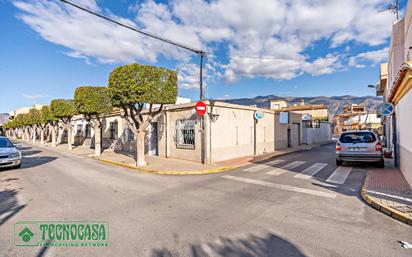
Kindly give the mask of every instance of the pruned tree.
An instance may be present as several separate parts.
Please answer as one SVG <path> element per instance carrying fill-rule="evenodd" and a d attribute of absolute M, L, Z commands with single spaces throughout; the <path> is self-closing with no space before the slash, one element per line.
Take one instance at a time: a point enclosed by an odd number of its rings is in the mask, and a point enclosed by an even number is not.
<path fill-rule="evenodd" d="M 68 136 L 68 146 L 69 150 L 72 150 L 72 136 L 73 138 L 72 132 L 71 121 L 72 117 L 76 115 L 77 114 L 76 107 L 73 99 L 56 99 L 52 100 L 50 106 L 52 111 L 52 115 L 62 121 Z"/>
<path fill-rule="evenodd" d="M 17 134 L 21 134 L 22 138 L 22 139 L 26 139 L 26 131 L 25 126 L 26 118 L 26 114 L 19 114 L 15 117 L 14 117 L 13 121 L 18 130 Z"/>
<path fill-rule="evenodd" d="M 145 132 L 150 123 L 162 110 L 164 104 L 171 104 L 175 103 L 177 95 L 177 76 L 176 72 L 168 69 L 152 66 L 137 64 L 130 64 L 115 68 L 110 74 L 109 79 L 109 93 L 111 97 L 113 106 L 118 107 L 122 109 L 122 117 L 128 125 L 128 126 L 135 136 L 136 144 L 136 166 L 142 166 L 146 165 L 144 154 L 144 146 Z M 158 104 L 159 106 L 154 109 L 153 104 Z M 148 108 L 144 109 L 146 103 Z"/>
<path fill-rule="evenodd" d="M 56 130 L 58 118 L 54 117 L 50 106 L 46 105 L 42 107 L 41 112 L 41 142 L 43 145 L 44 141 L 44 131 L 48 126 L 51 128 L 51 132 L 52 146 L 56 146 Z"/>
<path fill-rule="evenodd" d="M 39 124 L 41 124 L 41 112 L 37 109 L 35 108 L 31 108 L 28 113 L 26 117 L 27 119 L 27 125 L 29 125 L 31 130 L 31 137 L 33 142 L 37 141 L 36 140 L 36 134 Z"/>
<path fill-rule="evenodd" d="M 101 135 L 102 121 L 101 123 L 102 116 L 106 113 L 110 113 L 112 110 L 111 98 L 110 98 L 107 87 L 99 86 L 94 87 L 92 86 L 82 86 L 75 89 L 74 99 L 78 113 L 83 114 L 84 118 L 88 121 L 93 128 L 94 132 L 95 144 L 95 156 L 100 156 L 102 151 Z"/>

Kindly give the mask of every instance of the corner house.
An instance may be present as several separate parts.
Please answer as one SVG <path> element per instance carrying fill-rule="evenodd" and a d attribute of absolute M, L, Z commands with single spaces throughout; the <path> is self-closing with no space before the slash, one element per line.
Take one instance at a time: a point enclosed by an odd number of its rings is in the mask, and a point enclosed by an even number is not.
<path fill-rule="evenodd" d="M 297 147 L 302 144 L 302 115 L 290 112 L 280 113 L 275 111 L 253 107 L 206 100 L 207 114 L 200 117 L 195 110 L 195 103 L 185 103 L 165 106 L 163 110 L 150 125 L 146 133 L 145 152 L 149 155 L 155 155 L 163 157 L 181 159 L 206 163 L 212 163 L 242 157 L 270 153 L 280 149 Z M 110 115 L 106 115 L 103 120 L 102 135 L 103 149 L 124 152 L 135 152 L 134 135 L 122 118 L 120 110 L 115 110 Z M 93 130 L 81 116 L 75 116 L 72 122 L 74 137 L 74 144 L 94 146 Z M 259 112 L 257 119 L 255 116 L 255 112 Z"/>

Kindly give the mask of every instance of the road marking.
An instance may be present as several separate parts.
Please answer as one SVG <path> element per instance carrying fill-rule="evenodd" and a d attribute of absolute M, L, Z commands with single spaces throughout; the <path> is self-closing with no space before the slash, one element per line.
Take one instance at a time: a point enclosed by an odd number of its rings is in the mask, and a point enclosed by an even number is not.
<path fill-rule="evenodd" d="M 256 172 L 262 170 L 266 168 L 268 168 L 268 166 L 261 164 L 256 164 L 258 165 L 253 165 L 253 166 L 243 170 L 243 171 L 250 172 Z"/>
<path fill-rule="evenodd" d="M 328 165 L 326 164 L 328 163 L 317 163 L 309 167 L 302 172 L 294 176 L 295 178 L 304 179 L 308 179 L 315 175 L 315 174 L 321 170 Z"/>
<path fill-rule="evenodd" d="M 291 186 L 287 185 L 279 184 L 252 179 L 235 176 L 229 175 L 225 175 L 221 177 L 227 179 L 234 181 L 240 182 L 257 185 L 264 186 L 277 189 L 296 192 L 322 197 L 329 198 L 336 198 L 336 194 L 325 192 L 308 189 Z"/>
<path fill-rule="evenodd" d="M 327 178 L 326 182 L 330 183 L 343 184 L 346 180 L 350 173 L 352 169 L 352 167 L 344 167 L 340 166 Z"/>
<path fill-rule="evenodd" d="M 288 164 L 280 168 L 276 168 L 266 173 L 266 174 L 271 175 L 278 176 L 283 174 L 289 170 L 290 170 L 304 164 L 306 162 L 304 161 L 295 161 L 293 162 Z"/>
<path fill-rule="evenodd" d="M 265 164 L 270 166 L 279 164 L 284 162 L 285 160 L 278 159 L 278 160 L 271 161 L 266 163 Z"/>
<path fill-rule="evenodd" d="M 269 166 L 278 164 L 284 162 L 284 160 L 275 160 L 273 161 L 261 164 L 257 164 L 253 166 L 243 170 L 244 171 L 251 172 L 255 172 L 268 168 Z"/>

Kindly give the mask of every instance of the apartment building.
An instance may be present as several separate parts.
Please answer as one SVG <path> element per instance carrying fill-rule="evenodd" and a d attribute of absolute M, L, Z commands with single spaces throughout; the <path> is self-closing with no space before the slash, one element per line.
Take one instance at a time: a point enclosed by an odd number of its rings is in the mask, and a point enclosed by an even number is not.
<path fill-rule="evenodd" d="M 304 119 L 307 120 L 317 120 L 328 121 L 329 117 L 329 114 L 327 106 L 323 105 L 324 104 L 318 105 L 309 105 L 305 104 L 304 100 L 300 100 L 299 104 L 295 104 L 291 105 L 287 101 L 283 100 L 272 100 L 270 104 L 270 109 L 273 110 L 283 112 L 290 112 L 297 113 L 303 115 Z"/>

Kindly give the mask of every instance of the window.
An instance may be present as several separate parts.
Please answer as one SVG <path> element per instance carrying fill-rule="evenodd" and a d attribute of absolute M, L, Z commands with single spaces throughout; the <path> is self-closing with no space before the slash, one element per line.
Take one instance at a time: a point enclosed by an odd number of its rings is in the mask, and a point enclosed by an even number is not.
<path fill-rule="evenodd" d="M 177 120 L 176 123 L 176 146 L 177 148 L 188 149 L 195 149 L 195 121 L 193 120 Z"/>
<path fill-rule="evenodd" d="M 109 129 L 110 135 L 110 139 L 114 140 L 118 138 L 118 122 L 116 121 L 112 122 L 110 122 L 110 131 Z"/>
<path fill-rule="evenodd" d="M 128 142 L 132 142 L 134 139 L 134 135 L 133 131 L 129 128 L 126 128 L 125 131 L 125 140 Z"/>
<path fill-rule="evenodd" d="M 13 144 L 6 138 L 0 138 L 0 148 L 9 148 L 13 147 Z"/>
<path fill-rule="evenodd" d="M 340 142 L 343 143 L 372 143 L 376 141 L 376 137 L 375 136 L 372 132 L 349 132 L 351 133 L 346 133 L 341 135 Z"/>
<path fill-rule="evenodd" d="M 85 134 L 86 138 L 91 138 L 91 125 L 90 124 L 86 124 L 85 129 Z"/>
<path fill-rule="evenodd" d="M 78 136 L 78 137 L 82 136 L 82 128 L 83 128 L 82 124 L 78 124 L 77 127 L 76 132 L 76 136 Z"/>

